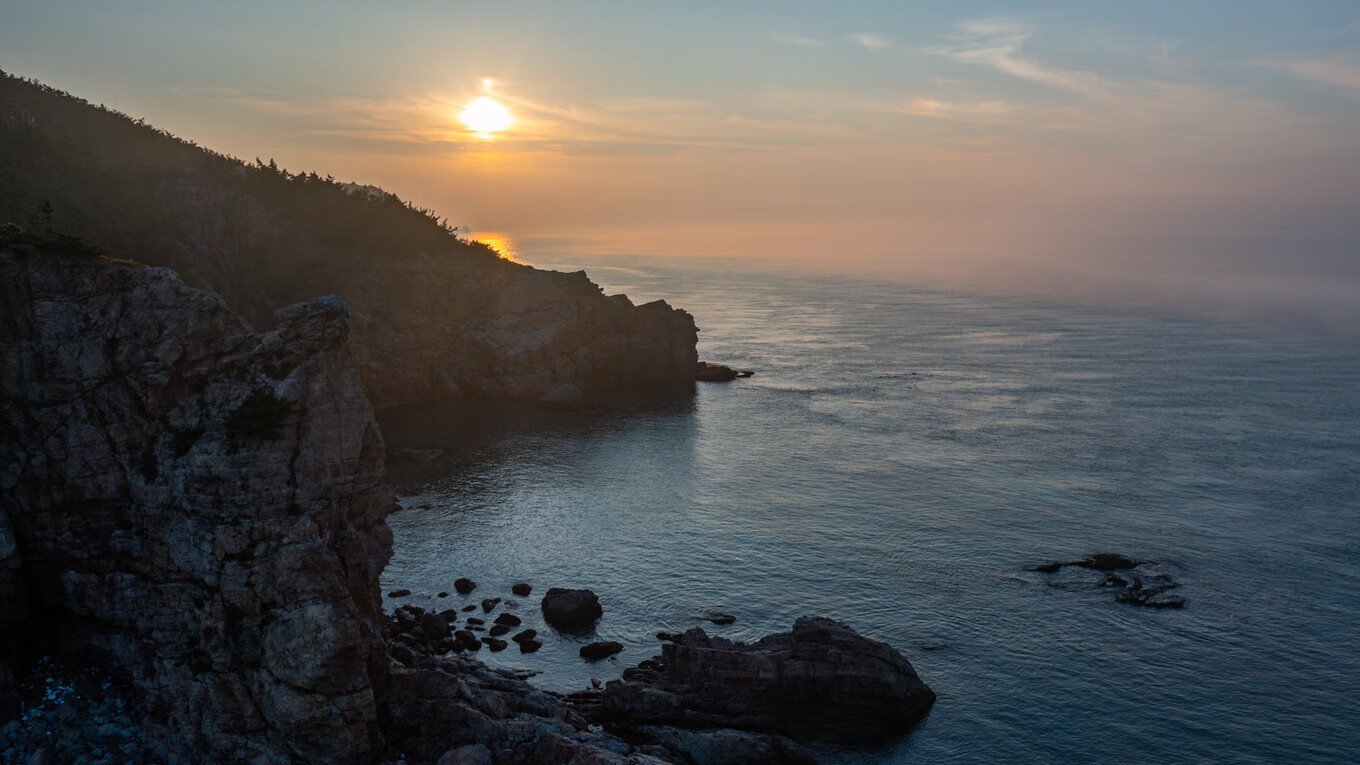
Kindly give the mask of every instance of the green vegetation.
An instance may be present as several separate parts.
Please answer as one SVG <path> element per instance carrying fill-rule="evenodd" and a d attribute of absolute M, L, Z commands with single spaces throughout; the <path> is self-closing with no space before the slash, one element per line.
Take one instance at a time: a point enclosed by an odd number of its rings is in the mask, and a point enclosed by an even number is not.
<path fill-rule="evenodd" d="M 279 440 L 282 436 L 281 426 L 294 409 L 294 402 L 279 398 L 271 392 L 258 388 L 248 396 L 226 419 L 227 434 L 231 437 L 247 438 L 261 440 Z"/>
<path fill-rule="evenodd" d="M 49 201 L 44 201 L 29 218 L 27 229 L 11 222 L 0 224 L 0 247 L 10 247 L 31 248 L 43 253 L 96 257 L 102 254 L 102 249 L 79 236 L 58 229 L 53 222 L 53 207 Z"/>
<path fill-rule="evenodd" d="M 248 162 L 201 147 L 119 112 L 33 81 L 0 72 L 0 195 L 0 221 L 26 221 L 33 210 L 50 201 L 64 232 L 102 244 L 108 257 L 173 268 L 195 286 L 215 293 L 255 328 L 271 327 L 275 308 L 333 292 L 342 293 L 386 265 L 432 256 L 481 273 L 519 268 L 483 244 L 462 239 L 445 218 L 374 187 L 342 182 L 315 172 L 290 172 L 272 159 Z M 6 236 L 34 237 L 31 225 Z M 60 246 L 75 245 L 75 240 L 62 240 Z"/>

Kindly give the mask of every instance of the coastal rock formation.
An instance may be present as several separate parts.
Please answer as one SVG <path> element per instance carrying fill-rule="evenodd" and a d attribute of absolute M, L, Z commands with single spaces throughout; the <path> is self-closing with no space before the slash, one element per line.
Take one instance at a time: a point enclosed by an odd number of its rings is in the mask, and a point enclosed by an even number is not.
<path fill-rule="evenodd" d="M 665 662 L 648 662 L 588 698 L 565 699 L 530 687 L 519 677 L 447 651 L 505 650 L 510 642 L 487 634 L 484 618 L 467 616 L 468 629 L 452 629 L 461 612 L 402 605 L 385 618 L 377 579 L 392 552 L 385 516 L 394 505 L 383 480 L 383 445 L 346 344 L 350 316 L 343 300 L 332 296 L 281 309 L 272 333 L 254 334 L 213 295 L 186 287 L 170 270 L 123 264 L 88 255 L 41 253 L 30 248 L 0 252 L 0 681 L 7 694 L 43 654 L 59 654 L 76 672 L 93 666 L 112 675 L 136 709 L 94 704 L 108 687 L 95 684 L 59 704 L 63 715 L 103 715 L 85 727 L 70 721 L 55 750 L 16 738 L 37 725 L 6 723 L 0 731 L 31 762 L 62 752 L 81 758 L 114 747 L 156 761 L 371 763 L 376 761 L 729 765 L 752 762 L 804 765 L 813 757 L 783 733 L 899 730 L 926 710 L 933 696 L 898 653 L 827 619 L 800 619 L 792 632 L 742 647 L 693 629 L 665 648 Z M 593 592 L 553 589 L 544 597 L 544 611 L 589 625 L 602 611 Z M 542 646 L 531 629 L 511 638 L 525 654 Z M 522 620 L 501 612 L 494 628 L 508 635 Z M 13 709 L 13 698 L 0 697 L 0 720 Z"/>
<path fill-rule="evenodd" d="M 624 678 L 606 684 L 595 718 L 618 730 L 634 730 L 646 725 L 674 725 L 686 728 L 731 728 L 780 734 L 798 738 L 851 738 L 902 733 L 928 712 L 936 696 L 919 678 L 909 662 L 889 645 L 863 637 L 844 624 L 822 617 L 798 618 L 791 632 L 768 636 L 750 646 L 707 635 L 701 628 L 691 629 L 674 642 L 663 645 L 660 665 L 627 671 Z"/>
<path fill-rule="evenodd" d="M 173 268 L 190 284 L 211 290 L 255 328 L 272 328 L 276 309 L 324 294 L 341 294 L 353 313 L 351 342 L 354 358 L 370 400 L 378 407 L 464 396 L 495 396 L 553 406 L 576 406 L 628 387 L 693 389 L 697 332 L 692 316 L 661 301 L 635 306 L 625 295 L 608 296 L 584 274 L 543 271 L 502 258 L 490 247 L 462 240 L 430 211 L 417 209 L 384 192 L 355 194 L 353 188 L 312 173 L 290 174 L 269 163 L 247 164 L 188 143 L 122 115 L 0 72 L 0 162 L 8 181 L 0 187 L 0 223 L 28 221 L 37 200 L 50 199 L 57 224 L 102 246 L 110 255 Z"/>
<path fill-rule="evenodd" d="M 214 296 L 184 286 L 171 271 L 113 264 L 101 258 L 0 252 L 0 621 L 0 655 L 22 664 L 37 647 L 102 665 L 140 689 L 147 728 L 142 735 L 156 758 L 165 760 L 369 762 L 382 750 L 377 711 L 386 682 L 388 659 L 382 631 L 378 577 L 390 554 L 391 536 L 383 520 L 393 501 L 383 481 L 383 445 L 347 346 L 348 310 L 333 296 L 279 310 L 274 332 L 255 335 Z"/>

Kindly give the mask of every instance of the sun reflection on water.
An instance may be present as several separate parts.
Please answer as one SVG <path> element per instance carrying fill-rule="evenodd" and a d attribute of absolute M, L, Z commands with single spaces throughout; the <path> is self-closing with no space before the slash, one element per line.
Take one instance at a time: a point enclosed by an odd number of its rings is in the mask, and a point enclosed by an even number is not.
<path fill-rule="evenodd" d="M 472 231 L 468 238 L 486 245 L 492 249 L 502 258 L 517 263 L 523 263 L 514 239 L 508 233 L 496 231 Z"/>

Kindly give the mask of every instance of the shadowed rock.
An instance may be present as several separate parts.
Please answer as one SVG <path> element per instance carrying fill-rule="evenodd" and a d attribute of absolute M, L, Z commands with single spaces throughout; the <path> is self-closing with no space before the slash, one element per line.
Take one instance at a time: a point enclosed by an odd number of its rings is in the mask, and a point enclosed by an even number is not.
<path fill-rule="evenodd" d="M 608 657 L 623 651 L 623 645 L 615 641 L 598 641 L 582 647 L 579 651 L 581 657 L 591 660 L 596 660 Z"/>
<path fill-rule="evenodd" d="M 213 295 L 186 287 L 171 271 L 114 264 L 96 257 L 0 255 L 0 464 L 12 467 L 0 492 L 0 591 L 19 579 L 26 603 L 11 604 L 11 593 L 0 592 L 0 664 L 15 640 L 50 627 L 59 638 L 42 647 L 106 665 L 138 687 L 150 711 L 143 734 L 153 759 L 164 761 L 348 761 L 373 759 L 381 750 L 376 710 L 387 668 L 378 577 L 390 554 L 391 536 L 383 519 L 394 504 L 383 477 L 383 445 L 346 344 L 350 317 L 344 301 L 333 296 L 279 310 L 274 333 L 254 334 Z M 10 535 L 20 540 L 21 565 L 12 566 Z"/>
<path fill-rule="evenodd" d="M 606 685 L 599 717 L 609 724 L 626 728 L 652 724 L 666 724 L 689 728 L 722 727 L 778 733 L 799 738 L 834 738 L 883 735 L 903 732 L 927 713 L 936 696 L 919 678 L 908 661 L 889 645 L 862 637 L 844 624 L 821 617 L 800 617 L 791 632 L 769 636 L 749 646 L 706 635 L 702 629 L 691 629 L 677 641 L 662 646 L 661 670 L 644 671 L 645 679 L 612 681 Z"/>
<path fill-rule="evenodd" d="M 571 630 L 580 629 L 589 626 L 602 615 L 603 611 L 596 595 L 591 590 L 579 589 L 551 588 L 542 600 L 541 606 L 545 621 L 554 627 Z"/>

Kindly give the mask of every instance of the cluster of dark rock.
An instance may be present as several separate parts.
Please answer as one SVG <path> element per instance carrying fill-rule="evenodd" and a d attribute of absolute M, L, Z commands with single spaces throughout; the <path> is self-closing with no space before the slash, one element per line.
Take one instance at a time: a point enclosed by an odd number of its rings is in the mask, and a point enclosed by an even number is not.
<path fill-rule="evenodd" d="M 532 688 L 513 672 L 489 668 L 458 654 L 442 656 L 414 652 L 393 665 L 391 715 L 404 757 L 420 762 L 600 763 L 610 765 L 814 765 L 816 761 L 806 742 L 871 740 L 908 731 L 930 708 L 936 697 L 902 656 L 888 645 L 864 638 L 842 623 L 823 618 L 802 618 L 791 630 L 748 645 L 711 637 L 696 627 L 662 648 L 662 654 L 624 671 L 624 676 L 597 689 L 562 696 Z"/>
<path fill-rule="evenodd" d="M 1154 608 L 1181 608 L 1186 604 L 1183 597 L 1168 592 L 1180 586 L 1169 576 L 1160 572 L 1146 572 L 1147 582 L 1141 575 L 1135 575 L 1128 579 L 1113 572 L 1134 570 L 1153 564 L 1153 561 L 1140 560 L 1113 553 L 1097 553 L 1076 561 L 1064 562 L 1054 561 L 1032 567 L 1031 571 L 1048 574 L 1056 573 L 1067 567 L 1075 567 L 1106 573 L 1095 585 L 1099 587 L 1118 589 L 1112 599 L 1117 602 Z"/>
<path fill-rule="evenodd" d="M 23 763 L 27 765 L 54 765 L 58 763 L 85 763 L 96 765 L 141 763 L 147 760 L 141 734 L 141 711 L 135 689 L 90 666 L 74 667 L 45 656 L 33 666 L 24 681 L 11 685 L 18 698 L 17 715 L 0 725 L 0 763 Z"/>
<path fill-rule="evenodd" d="M 424 610 L 414 605 L 404 605 L 394 610 L 387 620 L 390 637 L 389 654 L 399 662 L 409 664 L 412 652 L 418 652 L 437 655 L 451 652 L 478 651 L 484 646 L 493 652 L 504 650 L 512 642 L 517 644 L 521 653 L 533 653 L 543 646 L 534 629 L 519 630 L 507 640 L 501 638 L 521 626 L 521 618 L 509 613 L 502 613 L 488 626 L 484 619 L 473 616 L 467 617 L 462 628 L 458 628 L 459 610 L 451 609 L 438 612 Z"/>

